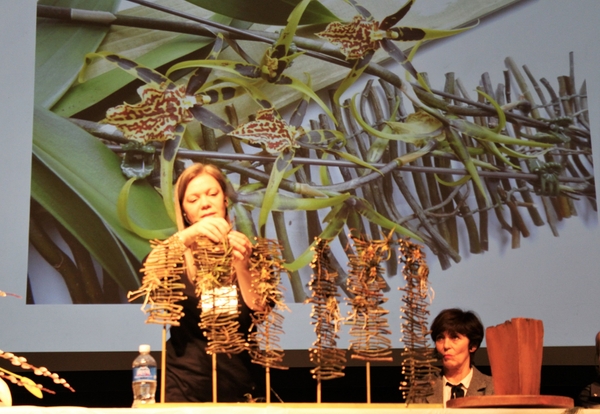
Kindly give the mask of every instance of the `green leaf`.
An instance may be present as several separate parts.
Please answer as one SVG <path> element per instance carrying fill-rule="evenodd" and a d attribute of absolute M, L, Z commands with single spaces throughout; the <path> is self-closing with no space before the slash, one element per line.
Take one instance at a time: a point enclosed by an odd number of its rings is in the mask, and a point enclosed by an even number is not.
<path fill-rule="evenodd" d="M 37 385 L 34 381 L 29 378 L 25 377 L 20 377 L 20 379 L 24 387 L 32 394 L 36 397 L 42 400 L 43 396 L 42 390 L 37 386 Z"/>
<path fill-rule="evenodd" d="M 471 26 L 466 27 L 457 29 L 446 30 L 442 30 L 427 28 L 417 28 L 403 27 L 399 28 L 400 31 L 405 30 L 421 30 L 424 32 L 424 36 L 422 40 L 430 40 L 443 38 L 453 36 L 478 26 L 479 22 Z"/>
<path fill-rule="evenodd" d="M 173 232 L 168 230 L 149 230 L 138 226 L 135 222 L 130 219 L 128 208 L 128 204 L 130 192 L 132 186 L 136 180 L 135 178 L 130 178 L 125 184 L 120 192 L 117 204 L 117 212 L 120 222 L 127 230 L 131 231 L 144 239 L 165 239 Z"/>
<path fill-rule="evenodd" d="M 337 121 L 330 109 L 314 91 L 311 87 L 305 84 L 299 80 L 290 76 L 283 75 L 281 80 L 277 84 L 288 86 L 308 96 L 320 106 L 335 124 L 337 124 Z"/>
<path fill-rule="evenodd" d="M 346 90 L 355 83 L 362 74 L 367 67 L 369 63 L 373 56 L 372 50 L 366 54 L 360 59 L 356 59 L 351 69 L 346 76 L 340 83 L 334 94 L 333 99 L 334 104 L 339 105 L 341 97 Z"/>
<path fill-rule="evenodd" d="M 268 183 L 264 194 L 263 201 L 259 215 L 258 225 L 260 237 L 265 237 L 267 218 L 272 209 L 279 186 L 287 169 L 290 165 L 294 154 L 290 150 L 285 152 L 281 153 L 274 163 Z"/>
<path fill-rule="evenodd" d="M 372 163 L 379 162 L 383 156 L 389 144 L 389 139 L 377 137 L 373 142 L 369 148 L 367 154 L 366 158 L 367 162 Z M 394 110 L 391 113 L 389 120 L 383 127 L 382 132 L 386 133 L 391 131 L 391 127 L 388 122 L 392 122 L 397 112 L 400 105 L 400 100 L 397 100 Z"/>
<path fill-rule="evenodd" d="M 283 45 L 285 50 L 281 53 L 281 58 L 288 56 L 289 51 L 293 41 L 293 38 L 296 32 L 299 23 L 307 7 L 311 4 L 311 0 L 300 0 L 300 1 L 289 15 L 286 27 L 282 30 L 277 42 L 272 46 L 276 49 L 278 49 L 278 46 Z"/>
<path fill-rule="evenodd" d="M 120 69 L 114 69 L 81 83 L 72 86 L 52 108 L 54 112 L 66 117 L 71 116 L 91 106 L 117 91 L 134 80 L 129 74 Z M 201 49 L 210 46 L 214 43 L 214 39 L 185 34 L 178 36 L 143 55 L 136 58 L 137 63 L 154 69 Z M 217 22 L 239 28 L 247 28 L 249 24 L 245 22 L 234 21 L 223 16 L 215 15 L 209 19 Z M 49 70 L 61 72 L 62 68 L 59 62 Z M 82 67 L 84 61 L 83 56 L 87 53 L 83 53 L 80 58 L 78 69 Z M 150 37 L 155 36 L 154 31 L 147 31 L 146 36 Z M 87 52 L 95 52 L 96 48 L 87 50 Z M 128 51 L 113 50 L 115 53 Z M 125 45 L 131 42 L 124 42 Z"/>
<path fill-rule="evenodd" d="M 90 52 L 96 50 L 110 29 L 108 26 L 103 26 L 48 19 L 38 19 L 36 36 L 35 83 L 35 103 L 45 108 L 49 108 L 59 100 L 75 80 L 83 64 L 85 55 Z M 81 8 L 89 10 L 115 12 L 120 0 L 64 0 L 60 1 L 42 0 L 38 4 L 64 7 Z"/>
<path fill-rule="evenodd" d="M 301 0 L 262 0 L 258 1 L 240 0 L 187 0 L 188 2 L 208 10 L 237 19 L 262 24 L 283 26 L 287 24 L 288 19 L 294 8 Z M 312 1 L 308 6 L 300 21 L 300 25 L 326 23 L 341 20 L 318 1 Z"/>
<path fill-rule="evenodd" d="M 366 132 L 379 138 L 389 140 L 403 141 L 409 143 L 420 146 L 428 139 L 439 137 L 442 132 L 442 124 L 432 117 L 429 123 L 419 121 L 411 122 L 388 122 L 385 124 L 391 127 L 392 132 L 388 132 L 387 128 L 382 131 L 380 131 L 370 126 L 362 117 L 356 108 L 356 95 L 354 95 L 351 100 L 350 110 L 354 118 Z"/>
<path fill-rule="evenodd" d="M 499 105 L 497 101 L 483 91 L 479 89 L 476 89 L 477 93 L 481 95 L 489 101 L 492 106 L 496 109 L 498 117 L 498 124 L 492 131 L 496 133 L 500 133 L 505 127 L 506 123 L 506 116 L 500 105 Z"/>
<path fill-rule="evenodd" d="M 499 151 L 502 153 L 509 155 L 511 157 L 518 158 L 533 159 L 537 159 L 539 156 L 544 154 L 551 150 L 550 148 L 539 152 L 540 153 L 534 154 L 525 154 L 511 149 L 501 144 L 500 143 Z M 519 169 L 522 167 L 518 166 L 517 168 Z"/>
<path fill-rule="evenodd" d="M 327 148 L 323 148 L 322 151 L 326 153 L 333 154 L 341 158 L 351 162 L 355 164 L 371 170 L 375 172 L 380 173 L 380 171 L 367 162 L 366 162 L 359 158 L 349 153 L 335 150 Z"/>
<path fill-rule="evenodd" d="M 36 156 L 32 159 L 32 172 L 31 195 L 42 206 L 72 234 L 81 242 L 94 258 L 124 290 L 134 290 L 139 286 L 137 271 L 139 264 L 133 265 L 119 242 L 103 220 L 74 192 L 50 170 L 39 161 Z"/>
<path fill-rule="evenodd" d="M 316 198 L 307 198 L 291 197 L 280 194 L 275 194 L 271 209 L 275 211 L 288 211 L 307 210 L 311 211 L 336 206 L 350 197 L 350 193 L 344 193 L 342 194 L 330 197 Z M 254 207 L 260 207 L 263 203 L 264 193 L 256 191 L 248 194 L 237 193 L 237 202 Z"/>
<path fill-rule="evenodd" d="M 471 178 L 471 176 L 467 175 L 456 181 L 449 182 L 442 179 L 437 175 L 439 174 L 434 174 L 434 177 L 437 182 L 445 186 L 451 187 L 455 187 L 460 186 L 468 182 Z"/>
<path fill-rule="evenodd" d="M 446 138 L 453 152 L 460 160 L 464 164 L 465 168 L 469 173 L 479 191 L 484 198 L 487 205 L 491 204 L 490 203 L 489 197 L 485 191 L 483 183 L 478 173 L 478 171 L 465 145 L 456 131 L 449 128 L 446 132 Z"/>
<path fill-rule="evenodd" d="M 133 255 L 141 261 L 149 251 L 148 242 L 125 229 L 119 221 L 117 214 L 117 202 L 120 192 L 126 181 L 125 177 L 121 174 L 119 157 L 97 139 L 70 122 L 42 108 L 36 107 L 34 114 L 33 147 L 33 154 L 61 180 L 70 188 L 106 223 L 108 227 Z M 132 189 L 129 201 L 131 217 L 139 226 L 150 229 L 165 229 L 172 233 L 176 229 L 166 213 L 160 196 L 148 183 L 141 183 Z"/>
<path fill-rule="evenodd" d="M 336 212 L 330 220 L 327 226 L 318 237 L 321 239 L 329 240 L 335 238 L 343 228 L 346 223 L 348 213 L 348 209 L 345 205 L 340 208 L 335 208 Z M 296 271 L 304 267 L 309 265 L 314 255 L 313 248 L 315 244 L 314 240 L 309 247 L 293 262 L 284 264 L 283 267 L 289 271 Z"/>
<path fill-rule="evenodd" d="M 117 68 L 73 86 L 51 109 L 58 114 L 67 117 L 77 113 L 100 101 L 135 80 L 129 73 Z M 207 46 L 211 44 L 214 40 L 188 35 L 182 35 L 135 59 L 138 64 L 151 68 L 155 68 Z M 85 53 L 81 58 L 80 67 L 83 66 Z"/>
<path fill-rule="evenodd" d="M 41 389 L 37 387 L 37 385 L 34 381 L 29 378 L 21 376 L 5 369 L 0 367 L 0 371 L 6 374 L 10 377 L 13 377 L 21 381 L 22 385 L 31 393 L 38 398 L 43 398 L 43 394 Z"/>
<path fill-rule="evenodd" d="M 549 148 L 553 146 L 553 144 L 529 140 L 510 137 L 505 135 L 499 134 L 487 128 L 459 118 L 449 120 L 451 127 L 478 140 L 485 140 L 499 144 L 528 146 L 532 147 Z"/>
<path fill-rule="evenodd" d="M 373 223 L 388 229 L 393 230 L 403 236 L 409 237 L 422 242 L 422 238 L 408 229 L 392 221 L 377 212 L 366 200 L 355 197 L 354 200 L 354 207 L 357 212 Z"/>
<path fill-rule="evenodd" d="M 522 168 L 520 166 L 513 163 L 506 157 L 502 154 L 498 148 L 495 143 L 483 140 L 480 141 L 480 144 L 488 151 L 496 156 L 501 161 L 508 165 L 509 165 L 518 170 Z"/>
<path fill-rule="evenodd" d="M 183 125 L 183 131 L 175 133 L 175 138 L 167 141 L 163 143 L 163 149 L 160 156 L 160 188 L 165 209 L 168 215 L 175 224 L 176 221 L 176 215 L 173 200 L 175 199 L 173 181 L 174 183 L 174 167 L 176 160 L 176 156 L 179 149 L 183 134 L 187 128 Z"/>
<path fill-rule="evenodd" d="M 235 224 L 235 228 L 239 231 L 243 233 L 254 243 L 255 241 L 256 232 L 251 212 L 239 203 L 234 203 L 232 207 L 233 207 L 235 219 L 234 220 Z"/>
<path fill-rule="evenodd" d="M 212 59 L 203 59 L 199 60 L 191 60 L 178 63 L 169 68 L 165 75 L 169 76 L 172 73 L 182 69 L 196 68 L 201 67 L 217 69 L 232 73 L 251 80 L 259 79 L 259 71 L 257 66 L 252 64 L 242 63 L 236 61 Z"/>

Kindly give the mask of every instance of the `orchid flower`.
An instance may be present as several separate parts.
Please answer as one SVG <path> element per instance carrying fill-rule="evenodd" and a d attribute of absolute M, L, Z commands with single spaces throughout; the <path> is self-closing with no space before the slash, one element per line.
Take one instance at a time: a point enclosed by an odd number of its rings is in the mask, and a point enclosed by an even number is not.
<path fill-rule="evenodd" d="M 396 61 L 402 65 L 415 80 L 420 80 L 418 73 L 403 51 L 394 44 L 395 41 L 421 41 L 445 37 L 460 33 L 468 29 L 446 30 L 427 29 L 408 27 L 394 27 L 409 11 L 415 0 L 410 0 L 401 7 L 397 12 L 386 17 L 380 22 L 374 19 L 370 12 L 354 0 L 344 0 L 355 8 L 358 13 L 350 23 L 333 22 L 328 25 L 325 30 L 316 34 L 320 37 L 339 47 L 347 60 L 354 63 L 352 68 L 337 90 L 334 96 L 334 101 L 338 102 L 344 91 L 361 75 L 368 65 L 376 51 L 382 48 Z"/>

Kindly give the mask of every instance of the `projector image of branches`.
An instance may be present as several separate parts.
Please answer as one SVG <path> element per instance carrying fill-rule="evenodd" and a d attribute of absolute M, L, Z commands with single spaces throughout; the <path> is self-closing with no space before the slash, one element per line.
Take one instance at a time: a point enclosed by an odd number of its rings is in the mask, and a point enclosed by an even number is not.
<path fill-rule="evenodd" d="M 198 239 L 191 252 L 201 276 L 196 279 L 196 294 L 210 296 L 213 306 L 202 314 L 202 329 L 208 333 L 208 352 L 213 356 L 250 350 L 252 361 L 266 368 L 266 390 L 270 389 L 270 369 L 285 369 L 280 341 L 286 307 L 280 272 L 287 273 L 293 302 L 312 306 L 311 321 L 317 339 L 308 351 L 320 403 L 322 382 L 343 377 L 347 353 L 338 345 L 340 326 L 349 325 L 351 358 L 365 362 L 367 379 L 373 361 L 391 361 L 392 341 L 385 303 L 392 299 L 383 264 L 395 271 L 400 263 L 405 281 L 400 298 L 403 381 L 398 385 L 407 404 L 421 402 L 431 391 L 431 381 L 439 371 L 427 337 L 429 309 L 433 296 L 424 248 L 436 256 L 442 271 L 461 261 L 460 243 L 466 239 L 471 255 L 487 252 L 493 239 L 490 224 L 494 219 L 516 249 L 535 227 L 547 226 L 558 237 L 558 222 L 577 216 L 578 208 L 597 210 L 586 84 L 575 82 L 573 53 L 569 55 L 571 74 L 559 77 L 557 87 L 506 56 L 504 78 L 496 87 L 488 73 L 483 73 L 474 93 L 452 73 L 447 73 L 443 90 L 434 89 L 427 73 L 412 64 L 421 44 L 476 29 L 476 18 L 452 23 L 452 27 L 430 28 L 410 12 L 415 0 L 386 11 L 382 20 L 374 18 L 378 1 L 317 1 L 273 2 L 267 13 L 243 7 L 229 9 L 211 1 L 181 2 L 176 10 L 159 2 L 129 0 L 141 6 L 128 13 L 97 12 L 67 13 L 60 7 L 38 5 L 38 18 L 50 26 L 69 20 L 92 38 L 85 27 L 114 18 L 102 44 L 72 62 L 78 81 L 67 85 L 46 85 L 34 118 L 37 132 L 32 192 L 53 180 L 53 191 L 33 193 L 32 228 L 67 225 L 61 229 L 73 245 L 82 245 L 100 263 L 108 280 L 127 290 L 129 301 L 141 301 L 149 324 L 176 325 L 181 315 L 185 245 L 175 249 L 165 241 L 174 233 L 173 183 L 186 164 L 199 161 L 217 165 L 230 179 L 228 194 L 235 227 L 255 243 L 251 264 L 260 276 L 253 288 L 269 306 L 253 316 L 256 329 L 247 343 L 237 334 L 237 311 L 219 289 L 233 278 L 229 248 Z M 140 30 L 176 32 L 194 46 L 176 55 L 173 39 L 158 46 L 169 58 L 150 55 L 135 58 L 118 49 L 119 26 L 134 25 Z M 65 278 L 74 303 L 95 303 L 102 287 L 81 287 Z M 286 220 L 288 212 L 305 215 L 302 238 L 290 235 Z M 90 244 L 89 228 L 73 222 L 71 217 L 83 214 L 103 226 Z M 340 74 L 326 94 L 318 88 L 316 71 Z M 80 201 L 77 213 L 50 207 L 67 195 Z M 239 21 L 279 27 L 278 31 L 250 29 Z M 65 170 L 83 173 L 90 187 L 80 188 L 81 182 Z M 340 314 L 341 293 L 351 309 L 345 318 Z M 212 12 L 229 17 L 231 25 L 209 18 Z M 303 120 L 309 106 L 318 110 L 317 119 Z M 51 264 L 65 275 L 62 257 Z M 71 62 L 62 58 L 60 72 L 69 71 Z M 35 235 L 30 238 L 35 249 L 45 248 Z M 371 76 L 358 93 L 351 93 L 367 75 Z M 302 281 L 301 271 L 310 268 L 310 282 Z M 151 249 L 162 253 L 143 263 Z M 179 19 L 155 22 L 166 13 Z M 366 402 L 371 402 L 370 381 L 367 381 Z M 56 162 L 69 168 L 52 170 Z M 78 271 L 74 262 L 67 272 Z"/>

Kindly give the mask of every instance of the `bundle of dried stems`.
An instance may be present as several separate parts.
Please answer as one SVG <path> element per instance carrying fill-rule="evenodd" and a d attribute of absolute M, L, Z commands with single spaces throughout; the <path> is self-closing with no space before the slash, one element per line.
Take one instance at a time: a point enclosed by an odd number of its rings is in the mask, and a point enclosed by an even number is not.
<path fill-rule="evenodd" d="M 330 251 L 328 240 L 318 239 L 314 247 L 315 254 L 311 264 L 313 272 L 309 285 L 313 295 L 308 300 L 313 309 L 311 315 L 317 338 L 309 350 L 310 360 L 317 366 L 310 371 L 319 384 L 322 380 L 327 380 L 344 377 L 343 371 L 346 361 L 344 350 L 337 347 L 338 332 L 341 320 L 338 299 L 339 295 L 336 284 L 337 274 L 329 263 L 328 255 Z"/>
<path fill-rule="evenodd" d="M 428 278 L 429 270 L 421 246 L 408 240 L 400 240 L 401 261 L 404 265 L 402 272 L 407 285 L 399 289 L 404 292 L 402 300 L 403 304 L 401 308 L 402 316 L 402 324 L 401 331 L 403 335 L 401 339 L 404 344 L 402 367 L 402 372 L 405 378 L 399 386 L 407 403 L 423 402 L 426 396 L 432 394 L 432 382 L 435 376 L 439 372 L 439 368 L 433 365 L 437 360 L 434 356 L 434 349 L 429 347 L 428 335 L 429 333 L 427 320 L 429 315 L 428 302 L 431 298 Z"/>
<path fill-rule="evenodd" d="M 390 255 L 389 239 L 377 240 L 366 240 L 352 237 L 356 253 L 350 256 L 348 284 L 348 289 L 353 296 L 348 300 L 352 308 L 344 322 L 351 326 L 349 333 L 353 337 L 350 342 L 351 358 L 369 361 L 392 361 L 389 323 L 386 316 L 389 312 L 382 305 L 388 300 L 383 291 L 386 286 L 383 276 L 383 268 L 380 263 L 389 259 Z"/>
<path fill-rule="evenodd" d="M 284 318 L 280 311 L 289 310 L 283 299 L 280 274 L 283 269 L 283 264 L 281 258 L 281 247 L 277 240 L 257 238 L 250 261 L 251 272 L 258 275 L 253 282 L 253 289 L 259 296 L 259 306 L 264 310 L 255 312 L 251 315 L 255 329 L 249 336 L 250 347 L 249 351 L 253 362 L 269 368 L 288 369 L 283 364 L 284 351 L 279 344 L 280 335 L 284 333 L 282 325 Z"/>

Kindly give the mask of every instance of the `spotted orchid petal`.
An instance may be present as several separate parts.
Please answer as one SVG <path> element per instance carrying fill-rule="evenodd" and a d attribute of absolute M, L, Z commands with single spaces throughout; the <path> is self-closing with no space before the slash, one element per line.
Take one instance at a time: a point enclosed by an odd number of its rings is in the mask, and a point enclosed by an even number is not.
<path fill-rule="evenodd" d="M 167 85 L 150 83 L 139 87 L 138 92 L 141 98 L 141 102 L 132 105 L 127 103 L 109 109 L 106 114 L 105 122 L 113 125 L 122 131 L 126 138 L 137 142 L 146 143 L 154 141 L 163 142 L 174 138 L 178 125 L 188 123 L 194 119 L 193 115 L 190 110 L 196 103 L 196 99 L 185 94 L 185 86 L 176 87 L 172 84 Z"/>
<path fill-rule="evenodd" d="M 278 155 L 283 152 L 299 147 L 296 138 L 301 134 L 302 130 L 289 125 L 283 120 L 279 116 L 273 108 L 258 111 L 256 119 L 240 126 L 229 134 L 255 144 L 260 144 L 269 154 Z"/>
<path fill-rule="evenodd" d="M 369 11 L 354 0 L 346 0 L 358 13 L 350 23 L 334 22 L 330 23 L 323 32 L 317 33 L 318 36 L 339 47 L 347 60 L 353 62 L 353 66 L 349 73 L 342 81 L 334 96 L 334 101 L 338 103 L 342 95 L 356 80 L 366 68 L 375 52 L 382 48 L 395 60 L 401 64 L 411 76 L 421 83 L 423 83 L 421 76 L 413 66 L 410 58 L 405 55 L 403 51 L 394 44 L 395 41 L 420 41 L 450 36 L 469 29 L 445 30 L 426 29 L 407 27 L 392 27 L 400 22 L 410 10 L 415 0 L 408 0 L 397 12 L 386 17 L 380 22 L 375 20 Z"/>
<path fill-rule="evenodd" d="M 292 126 L 283 121 L 277 112 L 274 108 L 269 108 L 258 111 L 256 118 L 240 126 L 229 134 L 249 142 L 259 144 L 270 154 L 277 156 L 266 189 L 258 220 L 259 234 L 264 238 L 268 215 L 272 208 L 281 181 L 284 177 L 286 171 L 291 164 L 294 154 L 295 148 L 300 147 L 296 141 L 297 137 L 303 134 L 303 129 Z"/>
<path fill-rule="evenodd" d="M 380 40 L 383 38 L 379 36 L 379 22 L 372 20 L 368 20 L 357 14 L 350 23 L 334 22 L 330 23 L 323 32 L 316 33 L 318 36 L 339 47 L 344 56 L 349 60 L 361 59 L 369 50 L 377 51 L 380 47 Z"/>

